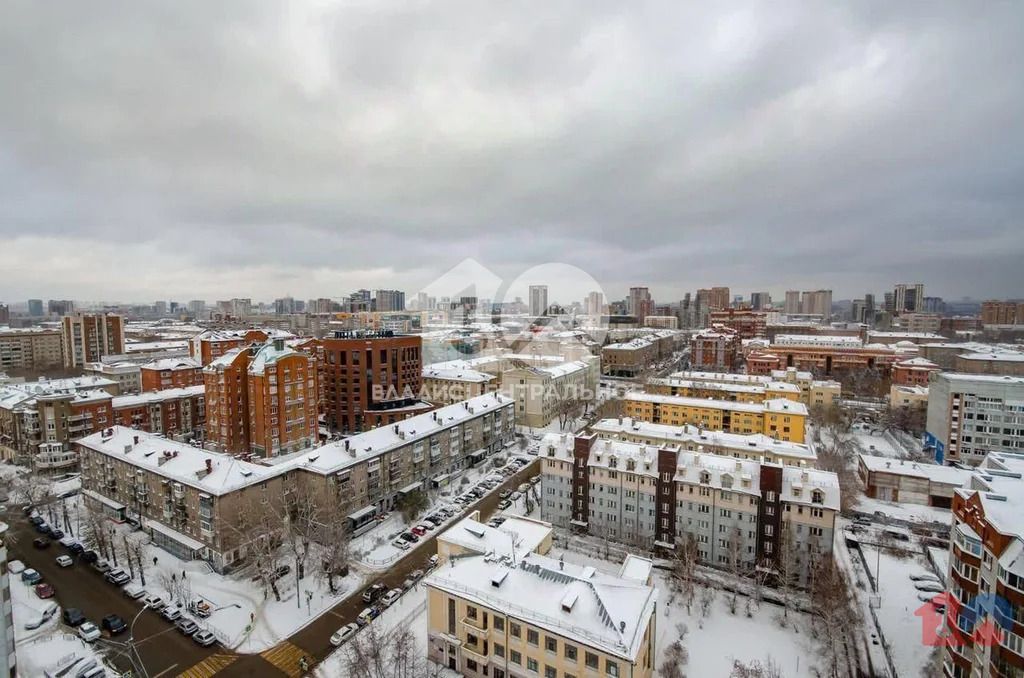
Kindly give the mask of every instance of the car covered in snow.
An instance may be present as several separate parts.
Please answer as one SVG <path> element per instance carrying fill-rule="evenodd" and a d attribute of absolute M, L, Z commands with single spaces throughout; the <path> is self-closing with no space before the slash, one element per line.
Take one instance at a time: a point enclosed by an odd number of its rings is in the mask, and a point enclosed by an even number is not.
<path fill-rule="evenodd" d="M 390 590 L 382 597 L 380 602 L 384 607 L 388 607 L 398 600 L 402 593 L 403 593 L 402 589 L 396 588 Z"/>
<path fill-rule="evenodd" d="M 358 631 L 359 627 L 356 623 L 349 623 L 339 629 L 331 636 L 330 641 L 332 645 L 339 646 L 342 644 Z"/>
<path fill-rule="evenodd" d="M 174 622 L 182 617 L 182 613 L 179 608 L 171 606 L 166 606 L 161 610 L 160 615 L 168 621 Z"/>
<path fill-rule="evenodd" d="M 165 604 L 161 597 L 155 594 L 151 594 L 144 597 L 142 601 L 146 607 L 155 611 L 161 610 Z"/>
<path fill-rule="evenodd" d="M 128 572 L 122 568 L 118 567 L 106 573 L 105 579 L 112 584 L 120 586 L 130 581 L 131 578 Z"/>
<path fill-rule="evenodd" d="M 77 628 L 77 633 L 82 640 L 89 643 L 93 642 L 101 637 L 101 633 L 99 628 L 91 622 L 85 621 Z"/>
<path fill-rule="evenodd" d="M 204 647 L 208 647 L 216 642 L 216 637 L 210 630 L 200 630 L 195 633 L 192 636 L 193 641 Z"/>

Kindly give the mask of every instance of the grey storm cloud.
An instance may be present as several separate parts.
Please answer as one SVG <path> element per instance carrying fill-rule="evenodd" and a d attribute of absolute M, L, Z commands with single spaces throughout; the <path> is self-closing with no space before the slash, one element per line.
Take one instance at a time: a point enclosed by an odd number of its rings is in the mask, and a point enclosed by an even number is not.
<path fill-rule="evenodd" d="M 548 261 L 579 266 L 615 297 L 631 284 L 647 284 L 661 301 L 701 286 L 725 283 L 738 292 L 832 286 L 838 299 L 921 279 L 937 295 L 1020 296 L 1023 285 L 1024 91 L 1016 64 L 1024 62 L 1024 5 L 1018 2 L 715 2 L 445 2 L 294 0 L 287 2 L 41 2 L 10 0 L 0 22 L 0 297 L 51 296 L 114 300 L 341 295 L 357 287 L 401 287 L 412 293 L 468 256 L 509 279 Z"/>

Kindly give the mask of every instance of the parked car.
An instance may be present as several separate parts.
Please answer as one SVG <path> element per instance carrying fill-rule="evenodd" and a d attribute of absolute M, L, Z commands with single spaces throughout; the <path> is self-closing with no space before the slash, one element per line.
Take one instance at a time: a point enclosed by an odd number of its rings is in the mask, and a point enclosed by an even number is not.
<path fill-rule="evenodd" d="M 47 535 L 51 534 L 51 529 L 49 525 L 43 522 L 36 524 L 36 531 L 42 534 Z"/>
<path fill-rule="evenodd" d="M 405 579 L 402 585 L 402 589 L 408 590 L 412 588 L 416 584 L 416 580 L 410 576 Z"/>
<path fill-rule="evenodd" d="M 914 581 L 925 581 L 938 582 L 939 580 L 937 576 L 933 574 L 925 573 L 919 574 L 913 574 L 908 577 Z"/>
<path fill-rule="evenodd" d="M 945 590 L 943 586 L 936 582 L 931 582 L 921 581 L 914 584 L 915 588 L 920 591 L 939 594 Z"/>
<path fill-rule="evenodd" d="M 356 623 L 349 623 L 342 627 L 331 636 L 330 641 L 332 645 L 339 646 L 345 642 L 349 638 L 358 631 L 359 627 Z"/>
<path fill-rule="evenodd" d="M 539 483 L 541 479 L 542 478 L 538 475 L 530 478 L 530 480 L 528 481 L 531 485 L 535 485 Z"/>
<path fill-rule="evenodd" d="M 411 530 L 415 535 L 421 536 L 425 535 L 427 531 L 425 527 L 421 525 L 417 525 L 413 527 L 412 526 Z"/>
<path fill-rule="evenodd" d="M 116 614 L 112 614 L 103 618 L 101 622 L 102 628 L 108 631 L 112 635 L 119 634 L 127 630 L 127 625 L 123 618 Z"/>
<path fill-rule="evenodd" d="M 85 550 L 84 546 L 80 542 L 76 541 L 72 541 L 67 547 L 69 551 L 73 554 L 83 554 Z"/>
<path fill-rule="evenodd" d="M 381 598 L 381 602 L 382 606 L 387 607 L 391 605 L 398 600 L 402 593 L 402 589 L 396 588 L 390 590 Z"/>
<path fill-rule="evenodd" d="M 9 574 L 20 575 L 26 568 L 23 562 L 19 560 L 12 560 L 7 563 L 7 569 Z"/>
<path fill-rule="evenodd" d="M 64 539 L 65 535 L 63 531 L 59 529 L 51 529 L 50 535 L 53 539 L 58 540 Z"/>
<path fill-rule="evenodd" d="M 69 567 L 73 565 L 73 559 L 66 555 L 61 555 L 56 558 L 56 562 L 58 566 L 62 568 Z"/>
<path fill-rule="evenodd" d="M 34 590 L 37 596 L 41 599 L 47 599 L 52 598 L 55 594 L 53 587 L 47 583 L 40 583 L 35 586 Z"/>
<path fill-rule="evenodd" d="M 99 628 L 95 626 L 92 622 L 84 621 L 78 628 L 77 632 L 80 638 L 89 644 L 101 637 L 101 632 Z"/>
<path fill-rule="evenodd" d="M 399 539 L 400 538 L 410 543 L 419 541 L 418 536 L 412 532 L 405 532 L 400 535 Z"/>
<path fill-rule="evenodd" d="M 287 575 L 291 572 L 291 566 L 286 564 L 278 567 L 275 571 L 273 575 L 273 579 L 279 579 Z"/>
<path fill-rule="evenodd" d="M 164 602 L 159 595 L 151 594 L 144 597 L 142 601 L 145 606 L 155 611 L 160 611 L 164 606 Z"/>
<path fill-rule="evenodd" d="M 439 560 L 439 555 L 435 554 L 429 557 L 427 561 L 427 565 L 428 569 L 432 569 L 438 566 Z"/>
<path fill-rule="evenodd" d="M 409 543 L 397 537 L 392 543 L 393 546 L 401 550 L 407 550 L 411 547 Z"/>
<path fill-rule="evenodd" d="M 181 618 L 175 623 L 178 630 L 187 636 L 190 636 L 198 630 L 198 625 L 193 620 L 186 618 Z"/>
<path fill-rule="evenodd" d="M 523 496 L 522 495 L 519 491 L 515 492 L 510 496 L 509 500 L 513 502 L 517 501 Z"/>
<path fill-rule="evenodd" d="M 443 521 L 439 516 L 431 515 L 424 518 L 425 522 L 430 524 L 432 527 L 431 529 L 440 525 Z"/>
<path fill-rule="evenodd" d="M 93 568 L 102 573 L 106 573 L 111 569 L 111 565 L 105 558 L 99 558 L 91 563 Z"/>
<path fill-rule="evenodd" d="M 37 526 L 41 525 L 45 523 L 45 519 L 43 519 L 39 514 L 29 516 L 29 520 L 33 525 Z"/>
<path fill-rule="evenodd" d="M 423 579 L 423 570 L 414 570 L 408 574 L 410 578 L 417 580 Z"/>
<path fill-rule="evenodd" d="M 361 612 L 357 618 L 357 623 L 361 626 L 368 624 L 374 619 L 378 617 L 381 612 L 380 608 L 374 606 L 366 608 Z"/>
<path fill-rule="evenodd" d="M 60 608 L 57 603 L 51 601 L 44 605 L 39 614 L 31 618 L 24 624 L 24 628 L 29 630 L 37 629 L 56 615 Z"/>
<path fill-rule="evenodd" d="M 511 496 L 512 492 L 509 490 L 503 490 L 498 496 L 502 499 L 507 499 Z"/>
<path fill-rule="evenodd" d="M 76 608 L 65 608 L 62 617 L 64 623 L 72 627 L 76 627 L 84 623 L 86 619 L 82 613 Z"/>
<path fill-rule="evenodd" d="M 520 493 L 524 493 L 529 491 L 531 487 L 532 486 L 528 483 L 524 482 L 519 485 L 518 490 Z"/>
<path fill-rule="evenodd" d="M 40 537 L 33 540 L 33 546 L 37 549 L 44 549 L 50 547 L 50 540 Z"/>
<path fill-rule="evenodd" d="M 376 601 L 382 597 L 387 592 L 387 588 L 384 584 L 376 583 L 364 590 L 362 597 L 364 602 L 371 603 Z"/>
<path fill-rule="evenodd" d="M 80 555 L 80 559 L 84 562 L 88 564 L 95 564 L 99 559 L 99 554 L 94 550 L 84 550 Z"/>
<path fill-rule="evenodd" d="M 161 616 L 168 621 L 174 622 L 181 618 L 182 614 L 179 608 L 172 606 L 165 606 L 160 613 Z"/>
<path fill-rule="evenodd" d="M 105 576 L 108 582 L 120 586 L 130 581 L 131 577 L 124 569 L 118 567 L 107 572 Z"/>
<path fill-rule="evenodd" d="M 34 585 L 40 583 L 42 580 L 42 575 L 32 568 L 29 568 L 22 571 L 21 576 L 22 581 L 30 585 Z"/>
<path fill-rule="evenodd" d="M 191 639 L 201 646 L 206 647 L 212 645 L 217 641 L 215 636 L 210 630 L 201 630 L 193 634 Z"/>
<path fill-rule="evenodd" d="M 146 590 L 141 586 L 137 584 L 127 584 L 122 590 L 125 595 L 132 599 L 139 599 L 146 595 Z"/>

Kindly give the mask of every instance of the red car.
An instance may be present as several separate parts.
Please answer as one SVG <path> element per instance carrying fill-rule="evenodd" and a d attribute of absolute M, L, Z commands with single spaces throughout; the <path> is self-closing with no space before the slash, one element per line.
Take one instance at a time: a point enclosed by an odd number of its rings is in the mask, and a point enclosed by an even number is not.
<path fill-rule="evenodd" d="M 423 527 L 418 525 L 410 529 L 412 532 L 419 536 L 424 536 L 427 530 Z"/>
<path fill-rule="evenodd" d="M 52 586 L 46 583 L 40 583 L 34 589 L 37 596 L 41 599 L 47 599 L 52 597 L 56 594 Z"/>

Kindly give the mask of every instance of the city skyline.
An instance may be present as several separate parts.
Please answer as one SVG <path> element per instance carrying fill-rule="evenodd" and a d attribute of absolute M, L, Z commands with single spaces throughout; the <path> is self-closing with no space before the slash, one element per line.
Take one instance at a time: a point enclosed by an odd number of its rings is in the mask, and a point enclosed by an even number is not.
<path fill-rule="evenodd" d="M 464 258 L 474 258 L 506 280 L 547 261 L 562 261 L 586 271 L 616 298 L 637 282 L 670 299 L 706 285 L 773 292 L 830 287 L 838 298 L 854 298 L 898 279 L 924 280 L 935 295 L 1003 298 L 1019 294 L 1024 239 L 1019 236 L 1021 166 L 1010 150 L 1022 145 L 1021 98 L 1014 69 L 1024 45 L 1013 37 L 1024 10 L 1012 3 L 989 7 L 980 17 L 971 6 L 839 5 L 722 8 L 661 2 L 649 6 L 565 8 L 556 21 L 538 26 L 533 12 L 515 4 L 361 9 L 321 2 L 316 9 L 255 3 L 221 14 L 182 6 L 177 30 L 152 33 L 155 8 L 14 6 L 0 28 L 9 56 L 0 77 L 0 288 L 4 297 L 159 298 L 275 298 L 285 288 L 298 299 L 359 287 L 417 291 Z"/>

